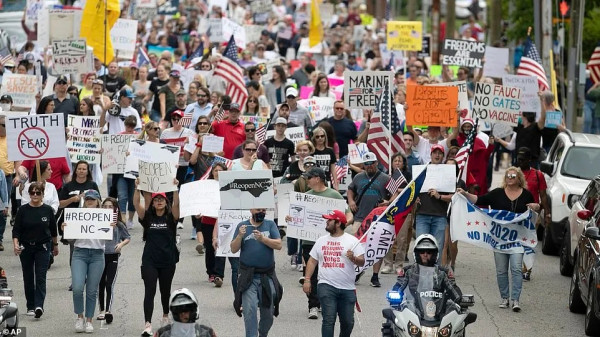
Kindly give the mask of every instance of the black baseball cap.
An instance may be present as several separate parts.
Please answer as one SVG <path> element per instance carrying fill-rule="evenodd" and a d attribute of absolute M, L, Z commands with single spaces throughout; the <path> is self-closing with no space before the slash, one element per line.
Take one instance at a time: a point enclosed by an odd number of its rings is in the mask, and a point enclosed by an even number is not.
<path fill-rule="evenodd" d="M 55 83 L 59 84 L 59 82 L 63 82 L 65 84 L 69 83 L 68 82 L 68 80 L 66 76 L 64 75 L 59 75 L 57 78 Z"/>
<path fill-rule="evenodd" d="M 308 179 L 315 177 L 319 177 L 323 182 L 327 181 L 325 172 L 322 168 L 318 167 L 311 168 L 308 172 L 304 173 L 304 177 Z"/>
<path fill-rule="evenodd" d="M 7 101 L 12 104 L 13 102 L 13 100 L 11 96 L 7 94 L 0 96 L 0 102 L 5 101 Z"/>
<path fill-rule="evenodd" d="M 532 156 L 531 151 L 528 147 L 521 147 L 518 149 L 517 156 L 518 158 L 529 159 L 531 159 Z"/>

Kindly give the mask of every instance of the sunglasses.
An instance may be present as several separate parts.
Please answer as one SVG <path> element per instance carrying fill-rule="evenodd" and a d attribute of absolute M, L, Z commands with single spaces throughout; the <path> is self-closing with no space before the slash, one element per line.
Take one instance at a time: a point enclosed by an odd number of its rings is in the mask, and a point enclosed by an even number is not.
<path fill-rule="evenodd" d="M 247 102 L 252 103 L 256 103 L 259 101 L 255 100 L 250 100 Z"/>
<path fill-rule="evenodd" d="M 254 132 L 257 130 L 255 129 L 245 129 L 245 132 L 249 133 L 250 132 Z"/>
<path fill-rule="evenodd" d="M 97 79 L 95 80 L 94 81 L 93 79 L 92 84 L 102 84 L 102 85 L 104 84 L 103 80 Z"/>
<path fill-rule="evenodd" d="M 336 107 L 333 109 L 338 110 L 343 110 L 346 108 L 340 107 Z"/>
<path fill-rule="evenodd" d="M 365 167 L 366 166 L 369 166 L 374 164 L 377 162 L 373 161 L 367 161 L 369 162 L 364 162 Z"/>
<path fill-rule="evenodd" d="M 159 131 L 160 129 L 160 127 L 154 127 L 149 129 L 152 129 L 150 130 Z"/>
<path fill-rule="evenodd" d="M 304 166 L 316 166 L 316 164 L 311 162 L 307 163 L 304 163 Z"/>
<path fill-rule="evenodd" d="M 210 123 L 204 122 L 198 122 L 197 125 L 207 125 Z"/>
<path fill-rule="evenodd" d="M 250 152 L 255 152 L 258 150 L 255 148 L 246 148 L 243 150 Z"/>
<path fill-rule="evenodd" d="M 40 191 L 35 191 L 28 193 L 31 195 L 40 196 L 44 193 Z"/>
<path fill-rule="evenodd" d="M 206 95 L 198 95 L 198 97 L 209 97 Z"/>
<path fill-rule="evenodd" d="M 513 179 L 517 177 L 517 174 L 508 174 L 507 173 L 506 178 L 511 179 Z"/>
<path fill-rule="evenodd" d="M 68 83 L 63 81 L 59 81 L 57 82 L 56 83 L 56 84 L 61 85 L 65 85 Z"/>
<path fill-rule="evenodd" d="M 314 135 L 315 139 L 325 138 L 325 135 L 315 135 L 315 137 Z"/>

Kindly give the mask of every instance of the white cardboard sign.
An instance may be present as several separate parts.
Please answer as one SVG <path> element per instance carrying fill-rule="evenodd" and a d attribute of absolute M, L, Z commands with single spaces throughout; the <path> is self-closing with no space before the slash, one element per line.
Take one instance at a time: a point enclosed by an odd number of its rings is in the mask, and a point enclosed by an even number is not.
<path fill-rule="evenodd" d="M 12 96 L 13 102 L 13 106 L 21 108 L 31 108 L 36 103 L 35 97 L 39 90 L 38 81 L 36 75 L 9 74 L 5 73 L 2 78 L 2 86 L 0 91 L 1 95 L 7 94 Z"/>
<path fill-rule="evenodd" d="M 495 123 L 501 123 L 513 126 L 517 126 L 519 118 L 521 114 L 521 89 L 513 87 L 477 82 L 475 85 L 475 94 L 472 109 L 472 118 L 478 118 L 483 121 L 489 121 Z"/>
<path fill-rule="evenodd" d="M 521 111 L 530 112 L 536 112 L 536 116 L 540 114 L 541 108 L 541 103 L 538 94 L 539 88 L 537 78 L 533 76 L 526 76 L 506 74 L 502 76 L 503 84 L 505 86 L 513 87 L 521 89 L 521 95 L 520 99 L 521 105 Z"/>
<path fill-rule="evenodd" d="M 334 210 L 340 210 L 344 211 L 348 208 L 344 199 L 337 199 L 327 198 L 319 196 L 295 192 L 291 192 L 289 196 L 289 214 L 292 219 L 287 225 L 287 235 L 292 238 L 296 238 L 304 240 L 315 241 L 320 237 L 327 234 L 325 228 L 326 220 L 322 218 L 322 215 L 327 214 Z M 285 217 L 282 213 L 279 217 Z"/>
<path fill-rule="evenodd" d="M 126 155 L 130 142 L 134 135 L 119 134 L 115 135 L 106 134 L 101 137 L 103 151 L 102 156 L 102 172 L 109 174 L 123 174 L 125 171 Z"/>
<path fill-rule="evenodd" d="M 127 157 L 125 169 L 125 174 L 127 178 L 137 178 L 139 166 L 138 161 L 141 160 L 148 162 L 165 162 L 170 163 L 174 166 L 178 164 L 180 152 L 180 147 L 178 146 L 169 145 L 151 142 L 135 139 L 131 139 L 128 149 L 129 154 Z"/>
<path fill-rule="evenodd" d="M 255 170 L 245 171 L 223 171 L 219 173 L 219 182 L 221 198 L 221 209 L 241 209 L 264 208 L 275 208 L 272 171 L 270 170 Z"/>
<path fill-rule="evenodd" d="M 219 184 L 218 180 L 208 179 L 206 180 L 199 180 L 181 185 L 179 196 L 180 196 L 180 217 L 200 215 L 217 218 L 221 202 L 219 190 Z"/>
<path fill-rule="evenodd" d="M 64 39 L 62 40 L 54 40 L 51 42 L 52 46 L 52 54 L 53 68 L 56 74 L 79 74 L 88 72 L 87 61 L 87 56 L 86 39 Z"/>
<path fill-rule="evenodd" d="M 139 180 L 138 189 L 152 193 L 169 192 L 177 190 L 177 185 L 173 183 L 177 173 L 176 165 L 169 162 L 147 162 L 143 160 L 138 160 L 138 178 Z"/>
<path fill-rule="evenodd" d="M 64 157 L 66 154 L 64 117 L 62 113 L 55 113 L 47 115 L 7 116 L 6 123 L 8 158 L 9 161 L 31 160 L 39 159 Z"/>
<path fill-rule="evenodd" d="M 235 230 L 238 224 L 251 218 L 251 214 L 249 210 L 220 210 L 218 216 L 217 224 L 218 228 L 218 250 L 215 252 L 216 256 L 227 257 L 239 257 L 240 253 L 239 251 L 235 254 L 231 252 L 230 244 L 231 244 Z"/>
<path fill-rule="evenodd" d="M 137 35 L 137 28 L 138 24 L 137 20 L 133 20 L 123 19 L 119 18 L 116 22 L 112 28 L 110 33 L 113 46 L 114 50 L 134 52 L 135 50 L 136 41 Z"/>
<path fill-rule="evenodd" d="M 223 151 L 224 139 L 224 137 L 222 137 L 211 135 L 205 135 L 202 139 L 202 151 L 205 152 L 212 152 L 217 153 Z"/>
<path fill-rule="evenodd" d="M 420 192 L 425 193 L 429 191 L 429 189 L 434 189 L 439 192 L 444 192 L 453 193 L 456 189 L 456 166 L 448 164 L 437 164 L 439 165 L 430 164 L 428 165 L 412 165 L 413 176 L 418 177 L 423 170 L 427 167 L 427 172 L 426 177 Z"/>
<path fill-rule="evenodd" d="M 295 145 L 300 142 L 307 139 L 305 137 L 304 128 L 302 127 L 293 127 L 291 128 L 287 128 L 284 133 L 285 133 L 286 138 L 290 139 L 294 144 Z M 275 136 L 276 131 L 274 130 L 268 130 L 266 134 L 266 139 L 271 138 Z"/>
<path fill-rule="evenodd" d="M 70 159 L 73 164 L 81 160 L 84 160 L 92 164 L 100 164 L 102 156 L 100 152 L 101 145 L 100 132 L 100 117 L 92 116 L 84 116 L 68 115 L 68 127 L 69 131 L 67 137 L 67 148 L 70 155 Z"/>
<path fill-rule="evenodd" d="M 113 228 L 111 225 L 115 220 L 116 215 L 113 210 L 109 209 L 95 208 L 64 208 L 64 221 L 66 225 L 64 228 L 64 239 L 89 239 L 112 240 L 113 236 Z"/>

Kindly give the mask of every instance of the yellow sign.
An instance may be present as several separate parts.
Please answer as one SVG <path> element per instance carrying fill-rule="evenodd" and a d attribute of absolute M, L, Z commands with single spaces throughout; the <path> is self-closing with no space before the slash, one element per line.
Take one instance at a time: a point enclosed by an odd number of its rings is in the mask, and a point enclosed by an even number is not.
<path fill-rule="evenodd" d="M 387 46 L 388 50 L 397 50 L 418 51 L 422 51 L 422 22 L 418 21 L 392 21 L 387 23 Z"/>

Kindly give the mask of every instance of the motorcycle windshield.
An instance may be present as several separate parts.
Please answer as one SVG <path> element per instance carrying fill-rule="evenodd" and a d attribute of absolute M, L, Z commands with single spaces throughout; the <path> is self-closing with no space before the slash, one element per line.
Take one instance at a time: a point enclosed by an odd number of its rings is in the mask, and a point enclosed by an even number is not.
<path fill-rule="evenodd" d="M 444 303 L 444 293 L 442 292 L 435 291 L 434 285 L 440 283 L 436 278 L 438 277 L 434 267 L 428 267 L 420 266 L 419 275 L 419 279 L 417 289 L 417 293 L 419 296 L 418 302 L 419 301 L 422 311 L 422 315 L 421 319 L 427 322 L 435 322 L 440 320 L 438 313 L 439 313 Z"/>

